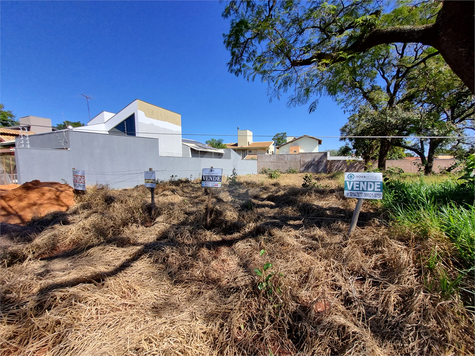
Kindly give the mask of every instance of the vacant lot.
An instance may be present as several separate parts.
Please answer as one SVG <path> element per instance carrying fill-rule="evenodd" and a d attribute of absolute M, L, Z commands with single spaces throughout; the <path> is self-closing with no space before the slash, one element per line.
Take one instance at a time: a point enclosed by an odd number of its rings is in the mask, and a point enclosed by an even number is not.
<path fill-rule="evenodd" d="M 435 245 L 441 253 L 450 252 L 450 244 L 442 239 L 421 239 L 407 231 L 390 227 L 386 216 L 375 203 L 365 202 L 356 233 L 350 239 L 346 236 L 356 200 L 344 198 L 341 176 L 318 175 L 312 188 L 302 188 L 303 174 L 286 174 L 274 180 L 262 175 L 238 177 L 237 182 L 213 191 L 209 224 L 207 220 L 208 195 L 197 182 L 170 182 L 157 185 L 155 210 L 150 205 L 150 192 L 144 188 L 117 191 L 99 187 L 89 188 L 88 194 L 76 197 L 77 204 L 65 212 L 57 212 L 32 221 L 25 226 L 2 225 L 2 236 L 13 244 L 4 249 L 1 258 L 0 282 L 1 288 L 0 355 L 291 355 L 295 354 L 334 355 L 447 355 L 473 354 L 474 325 L 472 316 L 456 296 L 442 297 L 436 292 L 429 292 L 426 283 L 426 264 Z"/>

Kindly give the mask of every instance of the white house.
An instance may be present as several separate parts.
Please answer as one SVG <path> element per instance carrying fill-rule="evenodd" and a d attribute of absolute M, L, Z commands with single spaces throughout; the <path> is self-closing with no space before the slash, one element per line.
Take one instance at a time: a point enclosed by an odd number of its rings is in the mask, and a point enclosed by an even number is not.
<path fill-rule="evenodd" d="M 322 143 L 322 140 L 308 135 L 304 135 L 297 138 L 294 138 L 283 144 L 277 147 L 278 151 L 278 154 L 296 154 L 310 152 L 319 152 L 319 147 Z"/>
<path fill-rule="evenodd" d="M 182 157 L 181 122 L 181 115 L 148 103 L 141 100 L 136 99 L 116 114 L 104 111 L 99 114 L 88 122 L 86 126 L 78 127 L 72 130 L 78 131 L 116 135 L 122 135 L 154 138 L 158 139 L 159 156 L 171 156 Z"/>

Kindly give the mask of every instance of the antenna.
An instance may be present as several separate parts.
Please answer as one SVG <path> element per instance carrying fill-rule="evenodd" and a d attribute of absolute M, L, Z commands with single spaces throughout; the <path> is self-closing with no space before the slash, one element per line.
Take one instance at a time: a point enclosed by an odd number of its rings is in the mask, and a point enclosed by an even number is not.
<path fill-rule="evenodd" d="M 92 100 L 92 98 L 84 94 L 80 94 L 86 98 L 88 108 L 89 120 L 90 121 L 91 119 L 90 115 L 89 100 Z"/>

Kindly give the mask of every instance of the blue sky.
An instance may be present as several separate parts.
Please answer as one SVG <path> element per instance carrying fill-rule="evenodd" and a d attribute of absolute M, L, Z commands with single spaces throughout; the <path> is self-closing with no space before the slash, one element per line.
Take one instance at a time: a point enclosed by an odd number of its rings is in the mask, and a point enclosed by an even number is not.
<path fill-rule="evenodd" d="M 341 147 L 344 143 L 327 136 L 337 136 L 347 117 L 339 106 L 329 98 L 323 97 L 316 112 L 309 114 L 307 106 L 287 107 L 287 97 L 270 102 L 266 84 L 259 81 L 249 82 L 228 72 L 227 65 L 229 54 L 223 44 L 223 34 L 229 30 L 229 21 L 221 17 L 225 4 L 216 1 L 0 1 L 1 31 L 1 69 L 0 102 L 18 118 L 29 115 L 51 118 L 54 125 L 66 120 L 86 123 L 89 119 L 86 100 L 81 94 L 90 96 L 91 118 L 103 111 L 117 112 L 137 98 L 181 114 L 183 137 L 195 139 L 203 142 L 210 138 L 221 138 L 226 142 L 236 142 L 237 128 L 252 130 L 255 141 L 270 140 L 275 133 L 284 132 L 291 136 L 310 135 L 323 139 L 322 150 Z"/>

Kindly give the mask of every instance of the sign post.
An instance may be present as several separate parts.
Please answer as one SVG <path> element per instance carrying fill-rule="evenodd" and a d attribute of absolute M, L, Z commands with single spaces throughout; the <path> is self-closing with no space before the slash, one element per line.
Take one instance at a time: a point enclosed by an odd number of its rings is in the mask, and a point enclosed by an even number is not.
<path fill-rule="evenodd" d="M 156 207 L 155 206 L 155 197 L 154 190 L 156 186 L 155 170 L 153 172 L 153 168 L 149 168 L 149 171 L 145 171 L 144 173 L 145 187 L 150 188 L 151 192 L 151 200 L 152 208 Z"/>
<path fill-rule="evenodd" d="M 86 191 L 85 178 L 85 171 L 83 170 L 77 170 L 74 168 L 72 169 L 73 173 L 73 188 L 76 190 Z"/>
<path fill-rule="evenodd" d="M 221 188 L 222 180 L 222 174 L 223 170 L 220 168 L 216 168 L 210 167 L 212 168 L 203 168 L 202 173 L 202 187 L 207 188 Z M 212 189 L 208 189 L 208 193 L 209 199 L 208 197 L 207 218 L 207 224 L 209 227 L 210 213 L 211 209 Z"/>
<path fill-rule="evenodd" d="M 357 172 L 353 173 L 345 173 L 344 196 L 350 198 L 357 198 L 358 200 L 352 219 L 348 233 L 349 237 L 352 235 L 356 227 L 358 219 L 364 199 L 382 199 L 383 195 L 383 182 L 382 173 L 376 173 Z"/>

